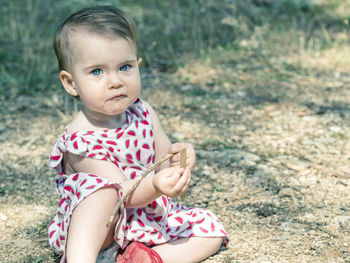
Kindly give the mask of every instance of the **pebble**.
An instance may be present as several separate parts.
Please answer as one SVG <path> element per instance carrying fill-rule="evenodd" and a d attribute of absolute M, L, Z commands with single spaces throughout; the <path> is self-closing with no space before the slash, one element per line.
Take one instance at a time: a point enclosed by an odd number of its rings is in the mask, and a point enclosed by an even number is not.
<path fill-rule="evenodd" d="M 313 185 L 317 184 L 318 180 L 316 176 L 301 176 L 299 179 L 300 183 L 303 185 Z"/>
<path fill-rule="evenodd" d="M 315 216 L 314 215 L 310 213 L 307 213 L 302 217 L 307 220 L 311 220 L 315 219 Z"/>
<path fill-rule="evenodd" d="M 6 221 L 8 217 L 5 215 L 1 213 L 0 214 L 0 220 L 2 221 Z"/>
<path fill-rule="evenodd" d="M 282 188 L 279 192 L 278 194 L 280 198 L 284 198 L 287 197 L 291 198 L 295 198 L 295 190 L 294 190 L 291 188 L 285 187 L 287 188 Z"/>

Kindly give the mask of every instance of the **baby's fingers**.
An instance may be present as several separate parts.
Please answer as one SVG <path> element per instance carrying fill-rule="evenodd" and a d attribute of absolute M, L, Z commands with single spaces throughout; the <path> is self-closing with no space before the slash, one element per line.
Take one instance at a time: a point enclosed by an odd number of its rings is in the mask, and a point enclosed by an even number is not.
<path fill-rule="evenodd" d="M 172 153 L 176 154 L 180 152 L 180 151 L 183 147 L 183 144 L 181 143 L 173 143 L 175 144 L 171 144 L 170 147 L 169 152 Z"/>
<path fill-rule="evenodd" d="M 182 193 L 187 191 L 190 181 L 190 177 L 191 173 L 189 169 L 188 168 L 184 170 L 176 185 L 175 185 L 173 189 L 177 194 L 178 195 Z"/>

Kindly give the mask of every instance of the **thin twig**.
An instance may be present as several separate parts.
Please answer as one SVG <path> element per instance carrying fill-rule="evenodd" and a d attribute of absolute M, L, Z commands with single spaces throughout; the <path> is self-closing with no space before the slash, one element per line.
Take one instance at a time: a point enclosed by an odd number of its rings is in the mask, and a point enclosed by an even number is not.
<path fill-rule="evenodd" d="M 106 226 L 108 228 L 110 227 L 116 214 L 120 208 L 123 203 L 128 197 L 138 186 L 141 182 L 148 174 L 159 166 L 164 162 L 168 160 L 176 154 L 168 154 L 159 160 L 147 169 L 140 179 L 136 181 L 133 185 L 122 197 L 118 202 L 112 213 Z"/>
<path fill-rule="evenodd" d="M 180 168 L 186 168 L 186 148 L 182 148 L 184 149 L 181 149 L 180 154 Z M 185 193 L 183 193 L 180 197 L 182 200 L 185 199 L 186 195 L 186 191 Z"/>

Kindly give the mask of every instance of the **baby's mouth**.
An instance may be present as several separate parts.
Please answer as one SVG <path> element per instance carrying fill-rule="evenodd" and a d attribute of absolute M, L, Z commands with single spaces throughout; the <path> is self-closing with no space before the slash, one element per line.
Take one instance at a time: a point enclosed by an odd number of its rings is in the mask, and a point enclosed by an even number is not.
<path fill-rule="evenodd" d="M 120 100 L 126 97 L 126 95 L 120 94 L 118 95 L 116 95 L 110 98 L 109 100 Z"/>

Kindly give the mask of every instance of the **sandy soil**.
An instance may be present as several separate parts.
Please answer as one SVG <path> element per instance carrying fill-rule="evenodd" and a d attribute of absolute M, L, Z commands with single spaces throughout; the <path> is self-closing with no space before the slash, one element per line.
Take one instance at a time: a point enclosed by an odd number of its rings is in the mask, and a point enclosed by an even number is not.
<path fill-rule="evenodd" d="M 144 84 L 143 96 L 159 113 L 164 129 L 173 141 L 185 141 L 193 143 L 197 151 L 198 162 L 193 177 L 191 188 L 184 202 L 186 205 L 206 207 L 216 213 L 223 222 L 230 236 L 230 245 L 204 262 L 350 262 L 350 106 L 350 90 L 343 87 L 350 84 L 350 75 L 341 72 L 333 76 L 321 71 L 317 77 L 290 78 L 286 81 L 254 79 L 254 72 L 238 74 L 234 67 L 211 65 L 210 61 L 201 66 L 193 65 L 173 75 L 161 75 L 143 74 Z M 0 234 L 0 262 L 58 262 L 58 258 L 50 249 L 47 242 L 47 227 L 55 211 L 58 199 L 54 186 L 55 173 L 48 168 L 48 156 L 56 138 L 71 118 L 75 102 L 66 96 L 54 94 L 43 94 L 36 97 L 21 97 L 11 101 L 0 101 Z"/>

